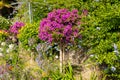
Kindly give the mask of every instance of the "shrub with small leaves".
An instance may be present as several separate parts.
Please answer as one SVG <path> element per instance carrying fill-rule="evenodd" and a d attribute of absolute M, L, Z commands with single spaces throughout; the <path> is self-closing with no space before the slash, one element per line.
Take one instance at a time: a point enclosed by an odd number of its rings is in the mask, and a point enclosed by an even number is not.
<path fill-rule="evenodd" d="M 120 78 L 119 76 L 120 72 L 120 49 L 116 47 L 119 47 L 118 43 L 120 42 L 120 22 L 119 24 L 120 16 L 120 2 L 117 2 L 113 1 L 112 4 L 110 0 L 107 1 L 109 2 L 102 2 L 102 1 L 98 3 L 93 1 L 94 2 L 89 3 L 89 13 L 88 17 L 82 18 L 85 23 L 81 26 L 85 29 L 81 32 L 82 36 L 82 47 L 86 48 L 87 51 L 88 49 L 87 53 L 92 54 L 94 54 L 94 59 L 100 66 L 105 67 L 102 69 L 106 71 L 107 75 L 109 75 L 110 79 L 115 80 L 119 80 Z M 115 67 L 114 73 L 112 70 L 111 72 L 111 67 L 113 66 Z"/>
<path fill-rule="evenodd" d="M 28 46 L 31 47 L 35 47 L 35 44 L 40 41 L 38 37 L 38 33 L 39 23 L 37 22 L 38 23 L 27 24 L 23 27 L 21 28 L 18 35 L 17 36 L 19 40 L 23 46 L 24 47 L 28 48 Z"/>

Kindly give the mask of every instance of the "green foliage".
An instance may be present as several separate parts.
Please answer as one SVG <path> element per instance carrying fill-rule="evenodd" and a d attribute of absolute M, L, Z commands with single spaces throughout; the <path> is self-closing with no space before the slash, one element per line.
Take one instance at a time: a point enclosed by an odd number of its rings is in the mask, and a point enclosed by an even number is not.
<path fill-rule="evenodd" d="M 11 22 L 7 19 L 3 18 L 5 17 L 0 16 L 0 29 L 8 30 L 11 24 Z"/>
<path fill-rule="evenodd" d="M 77 10 L 81 10 L 82 4 L 83 4 L 82 0 L 44 0 L 46 1 L 42 0 L 31 0 L 30 4 L 31 2 L 31 10 L 32 14 L 31 12 L 32 20 L 34 22 L 41 20 L 41 19 L 46 17 L 48 13 L 52 11 L 53 9 L 57 9 L 66 8 L 70 10 L 77 9 Z M 17 13 L 16 19 L 20 19 L 21 20 L 24 22 L 29 22 L 29 16 L 30 18 L 28 11 L 29 11 L 28 6 L 28 2 L 26 1 L 22 6 L 22 10 L 21 7 L 18 11 L 18 15 Z"/>
<path fill-rule="evenodd" d="M 20 29 L 18 36 L 19 41 L 20 41 L 23 46 L 24 47 L 28 48 L 29 47 L 35 47 L 36 43 L 38 43 L 40 41 L 38 37 L 38 33 L 39 23 L 35 23 L 31 24 L 27 24 L 23 27 Z"/>
<path fill-rule="evenodd" d="M 50 1 L 52 0 L 46 0 L 44 3 L 43 0 L 31 0 L 33 1 L 32 4 L 32 8 L 34 9 L 33 12 L 33 21 L 37 21 L 47 16 L 47 13 L 51 12 L 54 8 L 55 9 L 66 8 L 70 10 L 75 9 L 80 10 L 80 9 L 82 2 L 81 1 L 83 0 L 79 1 L 81 0 L 54 0 Z M 39 3 L 34 3 L 37 2 Z"/>
<path fill-rule="evenodd" d="M 86 52 L 89 54 L 94 54 L 94 59 L 100 66 L 102 65 L 104 72 L 104 73 L 108 75 L 104 77 L 107 78 L 114 80 L 119 80 L 120 78 L 120 54 L 118 56 L 114 51 L 114 44 L 116 44 L 118 52 L 120 53 L 120 23 L 119 24 L 120 18 L 120 1 L 118 0 L 31 0 L 31 4 L 32 8 L 31 7 L 32 13 L 32 18 L 33 22 L 39 21 L 48 15 L 46 14 L 54 9 L 63 8 L 68 8 L 69 10 L 76 9 L 80 11 L 78 12 L 83 12 L 80 10 L 86 9 L 90 12 L 89 13 L 87 17 L 84 17 L 84 19 L 82 19 L 82 27 L 81 25 L 83 31 L 79 32 L 82 34 L 82 41 L 81 46 L 87 50 Z M 18 34 L 18 38 L 21 43 L 23 46 L 24 47 L 35 47 L 36 43 L 39 42 L 38 35 L 38 29 L 39 25 L 38 23 L 34 23 L 32 24 L 28 24 L 25 26 L 20 30 L 20 34 Z M 50 72 L 50 74 L 42 79 L 42 80 L 46 80 L 50 79 L 57 80 L 57 79 L 61 80 L 72 80 L 73 78 L 73 74 L 71 68 L 68 69 L 65 74 L 62 74 L 58 71 L 54 72 Z M 24 22 L 29 22 L 29 17 L 28 9 L 27 0 L 26 1 L 18 11 L 18 13 L 16 17 L 17 21 L 19 19 L 23 21 Z M 5 19 L 1 17 L 0 18 L 0 29 L 8 29 L 10 25 L 10 22 Z M 91 79 L 96 79 L 96 77 L 94 74 L 92 78 L 91 76 Z M 114 71 L 111 70 L 111 67 L 115 67 Z M 18 75 L 21 75 L 18 70 Z M 25 1 L 23 0 L 18 0 L 21 1 Z M 17 60 L 15 57 L 14 58 Z"/>
<path fill-rule="evenodd" d="M 97 80 L 97 75 L 94 73 L 92 73 L 90 77 L 90 80 Z"/>
<path fill-rule="evenodd" d="M 60 73 L 60 71 L 58 70 L 54 71 L 50 71 L 48 76 L 42 78 L 42 80 L 48 80 L 48 79 L 57 80 L 75 80 L 74 76 L 73 75 L 73 70 L 71 65 L 69 63 L 67 67 L 66 65 L 66 68 L 64 72 L 65 73 Z M 47 78 L 47 79 L 46 79 L 46 78 Z"/>
<path fill-rule="evenodd" d="M 120 2 L 112 1 L 112 2 L 109 0 L 106 1 L 102 0 L 103 1 L 95 2 L 94 1 L 85 6 L 88 7 L 89 13 L 89 15 L 83 19 L 84 24 L 81 26 L 85 29 L 81 32 L 82 36 L 82 46 L 87 49 L 88 49 L 88 52 L 86 53 L 93 54 L 94 54 L 94 58 L 98 64 L 102 65 L 110 70 L 109 71 L 107 74 L 109 74 L 109 78 L 111 75 L 112 77 L 115 73 L 116 77 L 116 78 L 114 77 L 110 79 L 120 79 L 119 77 L 120 63 L 119 65 L 120 53 L 118 56 L 114 51 L 114 44 L 115 44 L 119 47 L 118 42 L 119 44 L 120 38 L 120 22 L 119 24 L 120 16 Z M 113 66 L 117 69 L 116 70 L 114 73 L 111 69 L 111 66 Z M 120 51 L 119 48 L 118 48 L 118 51 Z M 112 75 L 111 74 L 112 72 Z"/>

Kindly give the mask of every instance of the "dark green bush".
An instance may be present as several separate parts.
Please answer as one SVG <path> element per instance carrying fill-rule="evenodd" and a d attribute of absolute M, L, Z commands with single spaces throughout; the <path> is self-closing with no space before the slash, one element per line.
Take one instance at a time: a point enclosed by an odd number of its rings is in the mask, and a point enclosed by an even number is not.
<path fill-rule="evenodd" d="M 32 4 L 33 12 L 33 21 L 36 21 L 43 18 L 47 16 L 47 12 L 48 13 L 54 9 L 66 8 L 70 10 L 75 9 L 76 9 L 80 10 L 82 5 L 80 4 L 82 4 L 82 0 L 46 0 L 46 2 L 45 2 L 42 0 L 33 0 Z M 36 3 L 37 2 L 39 3 Z"/>
<path fill-rule="evenodd" d="M 70 10 L 75 9 L 81 10 L 82 4 L 83 3 L 82 0 L 45 0 L 47 1 L 41 0 L 31 0 L 31 10 L 32 14 L 31 12 L 32 20 L 34 22 L 41 20 L 41 19 L 46 17 L 48 13 L 52 11 L 54 9 L 66 8 Z M 28 11 L 28 3 L 27 2 L 22 5 L 22 9 L 19 9 L 18 13 L 16 17 L 18 19 L 24 20 L 22 21 L 25 22 L 23 21 L 27 22 L 30 22 L 29 19 L 30 21 L 29 16 L 30 18 L 29 13 L 25 12 Z"/>
<path fill-rule="evenodd" d="M 107 0 L 108 1 L 101 0 L 103 1 L 96 2 L 92 2 L 87 5 L 89 8 L 88 7 L 89 13 L 89 15 L 83 19 L 84 23 L 82 26 L 85 29 L 81 32 L 82 34 L 82 46 L 87 49 L 88 49 L 88 52 L 86 53 L 93 54 L 94 56 L 94 58 L 98 64 L 104 66 L 103 70 L 109 75 L 110 79 L 112 79 L 116 80 L 120 79 L 120 63 L 119 65 L 120 59 L 120 54 L 115 52 L 116 51 L 120 52 L 120 48 L 115 49 L 115 46 L 118 47 L 120 46 L 119 44 L 120 40 L 120 22 L 119 24 L 120 18 L 120 1 L 118 2 Z M 116 68 L 115 69 L 115 71 L 112 70 L 112 67 Z"/>

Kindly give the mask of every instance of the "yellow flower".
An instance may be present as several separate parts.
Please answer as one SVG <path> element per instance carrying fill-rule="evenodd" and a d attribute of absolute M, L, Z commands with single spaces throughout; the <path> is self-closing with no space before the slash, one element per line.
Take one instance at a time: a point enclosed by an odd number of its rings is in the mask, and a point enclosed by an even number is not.
<path fill-rule="evenodd" d="M 0 30 L 0 34 L 2 34 L 8 36 L 9 35 L 8 32 L 4 31 L 5 30 Z"/>

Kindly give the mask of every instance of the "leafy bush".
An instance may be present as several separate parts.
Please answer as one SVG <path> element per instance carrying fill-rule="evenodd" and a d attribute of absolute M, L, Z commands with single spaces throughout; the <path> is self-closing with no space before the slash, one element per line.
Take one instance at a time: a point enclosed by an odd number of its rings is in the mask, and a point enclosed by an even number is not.
<path fill-rule="evenodd" d="M 27 24 L 23 27 L 20 29 L 18 36 L 17 36 L 22 45 L 27 48 L 28 46 L 31 47 L 35 46 L 35 42 L 36 43 L 40 41 L 38 37 L 38 33 L 39 23 L 34 23 L 32 24 Z"/>
<path fill-rule="evenodd" d="M 82 3 L 82 0 L 81 1 L 77 0 L 51 0 L 53 1 L 49 0 L 44 1 L 42 0 L 31 0 L 33 1 L 32 4 L 32 8 L 34 9 L 33 12 L 33 21 L 38 21 L 38 20 L 46 17 L 48 15 L 46 14 L 50 12 L 54 9 L 57 9 L 66 8 L 70 10 L 76 9 L 78 10 L 82 9 L 80 8 Z M 37 2 L 39 3 L 34 3 Z"/>
<path fill-rule="evenodd" d="M 120 27 L 120 22 L 119 24 L 120 16 L 120 8 L 119 1 L 117 4 L 116 2 L 112 3 L 110 1 L 106 2 L 102 2 L 103 1 L 99 2 L 93 2 L 86 6 L 92 7 L 89 9 L 89 15 L 82 20 L 85 21 L 85 24 L 82 25 L 84 29 L 85 30 L 81 32 L 83 36 L 82 37 L 82 45 L 83 47 L 88 49 L 88 53 L 90 54 L 94 54 L 94 59 L 98 64 L 103 66 L 104 67 L 103 70 L 108 74 L 111 79 L 120 79 L 119 77 L 120 71 L 120 66 L 119 62 L 120 56 L 119 51 L 120 51 L 118 47 L 120 46 L 118 44 L 120 40 L 120 33 L 119 35 Z M 112 69 L 114 66 L 114 70 Z"/>
<path fill-rule="evenodd" d="M 47 17 L 47 14 L 53 10 L 53 9 L 57 9 L 66 8 L 70 10 L 76 9 L 80 11 L 83 3 L 83 1 L 81 0 L 82 1 L 78 0 L 51 0 L 53 1 L 49 0 L 45 0 L 47 1 L 41 0 L 31 0 L 31 7 L 32 15 L 31 13 L 32 19 L 32 21 L 35 22 L 41 20 L 43 18 Z M 27 2 L 22 5 L 22 9 L 20 8 L 16 17 L 17 21 L 19 19 L 21 19 L 22 21 L 29 22 L 29 17 L 27 12 L 26 14 L 26 10 L 28 10 L 28 7 Z"/>
<path fill-rule="evenodd" d="M 3 17 L 1 15 L 0 18 L 0 29 L 8 30 L 11 24 L 11 22 Z"/>

